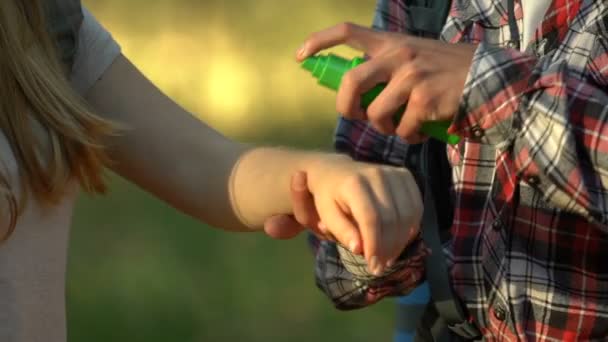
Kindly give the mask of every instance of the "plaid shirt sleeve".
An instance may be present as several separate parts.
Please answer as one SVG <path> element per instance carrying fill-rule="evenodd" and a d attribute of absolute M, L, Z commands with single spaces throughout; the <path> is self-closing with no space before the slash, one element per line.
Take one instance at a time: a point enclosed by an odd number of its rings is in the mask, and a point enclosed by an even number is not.
<path fill-rule="evenodd" d="M 395 264 L 380 277 L 374 276 L 368 273 L 365 260 L 361 256 L 355 255 L 336 243 L 328 241 L 321 241 L 309 234 L 309 241 L 316 256 L 315 278 L 317 287 L 325 293 L 331 300 L 336 308 L 342 310 L 350 310 L 369 306 L 388 296 L 397 296 L 410 293 L 418 286 L 424 277 L 424 258 L 429 252 L 420 239 L 408 246 Z"/>
<path fill-rule="evenodd" d="M 550 206 L 582 215 L 608 233 L 608 188 L 603 184 L 608 184 L 608 93 L 606 71 L 608 51 L 603 37 L 593 34 L 592 28 L 578 34 L 575 30 L 571 34 L 580 55 L 590 56 L 582 62 L 589 72 L 581 72 L 572 61 L 568 64 L 563 60 L 539 59 L 535 56 L 512 49 L 480 44 L 475 54 L 462 99 L 460 111 L 451 128 L 460 135 L 483 143 L 495 145 L 498 151 L 497 161 L 504 166 L 498 175 L 500 187 L 499 193 L 504 198 L 512 195 L 513 185 L 522 180 L 540 192 Z"/>

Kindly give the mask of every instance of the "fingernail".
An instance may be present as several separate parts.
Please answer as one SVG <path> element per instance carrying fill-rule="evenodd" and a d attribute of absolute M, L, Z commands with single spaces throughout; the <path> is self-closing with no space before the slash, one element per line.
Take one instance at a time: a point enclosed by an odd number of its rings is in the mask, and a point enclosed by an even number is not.
<path fill-rule="evenodd" d="M 349 248 L 352 253 L 356 253 L 356 252 L 358 245 L 357 240 L 352 240 L 349 245 Z"/>
<path fill-rule="evenodd" d="M 369 267 L 369 271 L 376 276 L 380 276 L 382 273 L 382 268 L 376 256 L 373 256 L 370 260 Z"/>
<path fill-rule="evenodd" d="M 293 180 L 293 184 L 294 190 L 299 191 L 305 191 L 307 188 L 307 181 L 305 175 L 301 172 L 299 172 L 294 175 Z"/>
<path fill-rule="evenodd" d="M 322 230 L 323 231 L 327 230 L 327 225 L 325 223 L 321 222 L 319 222 L 318 225 L 318 229 Z"/>
<path fill-rule="evenodd" d="M 301 57 L 305 56 L 306 52 L 306 47 L 307 46 L 303 45 L 297 50 L 297 57 L 303 58 Z"/>
<path fill-rule="evenodd" d="M 375 270 L 377 261 L 377 257 L 373 256 L 375 257 L 370 258 L 370 260 L 368 264 L 368 271 L 373 274 L 375 274 Z"/>
<path fill-rule="evenodd" d="M 388 262 L 387 260 L 386 267 L 386 268 L 390 268 L 394 265 L 395 261 L 393 260 L 389 260 Z"/>

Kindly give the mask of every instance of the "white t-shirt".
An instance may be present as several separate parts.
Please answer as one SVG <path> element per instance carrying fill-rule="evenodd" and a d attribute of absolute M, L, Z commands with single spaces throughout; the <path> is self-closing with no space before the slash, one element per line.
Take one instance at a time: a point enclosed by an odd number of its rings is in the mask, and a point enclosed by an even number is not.
<path fill-rule="evenodd" d="M 78 191 L 78 185 L 74 183 L 70 185 L 69 193 L 58 206 L 44 210 L 31 199 L 18 220 L 15 231 L 8 241 L 0 245 L 0 342 L 66 342 L 65 299 L 65 280 L 69 230 L 75 201 Z M 79 37 L 79 46 L 70 80 L 79 93 L 84 94 L 94 84 L 120 53 L 120 48 L 110 35 L 95 19 L 89 12 L 83 9 L 84 18 Z M 6 168 L 5 172 L 14 180 L 17 176 L 17 165 L 5 136 L 0 133 L 0 157 Z"/>
<path fill-rule="evenodd" d="M 551 0 L 522 0 L 521 4 L 523 8 L 523 40 L 521 46 L 522 51 L 526 49 L 528 44 L 534 37 L 534 35 L 537 29 L 542 22 L 547 11 L 551 3 Z"/>

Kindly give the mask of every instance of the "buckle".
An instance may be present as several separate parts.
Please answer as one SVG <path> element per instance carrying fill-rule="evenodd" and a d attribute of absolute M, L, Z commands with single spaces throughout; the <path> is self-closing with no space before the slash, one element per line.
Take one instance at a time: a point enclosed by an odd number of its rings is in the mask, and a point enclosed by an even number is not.
<path fill-rule="evenodd" d="M 467 340 L 481 340 L 481 334 L 477 327 L 472 322 L 464 321 L 460 323 L 452 324 L 447 325 L 450 330 L 454 333 L 463 338 Z"/>

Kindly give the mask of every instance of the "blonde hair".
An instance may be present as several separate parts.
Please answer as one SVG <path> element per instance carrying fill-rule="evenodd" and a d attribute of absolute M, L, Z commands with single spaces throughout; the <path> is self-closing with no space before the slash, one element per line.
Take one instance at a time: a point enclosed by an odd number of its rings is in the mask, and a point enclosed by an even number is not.
<path fill-rule="evenodd" d="M 0 128 L 6 137 L 17 162 L 21 189 L 18 200 L 7 174 L 0 172 L 0 192 L 7 200 L 10 225 L 5 239 L 13 232 L 18 217 L 27 199 L 26 193 L 31 193 L 36 200 L 44 204 L 56 204 L 65 194 L 66 187 L 71 180 L 77 180 L 85 191 L 93 193 L 104 193 L 106 189 L 103 170 L 109 160 L 102 142 L 104 138 L 117 132 L 118 125 L 95 115 L 80 96 L 71 88 L 59 59 L 58 52 L 48 33 L 40 0 L 0 0 Z"/>

